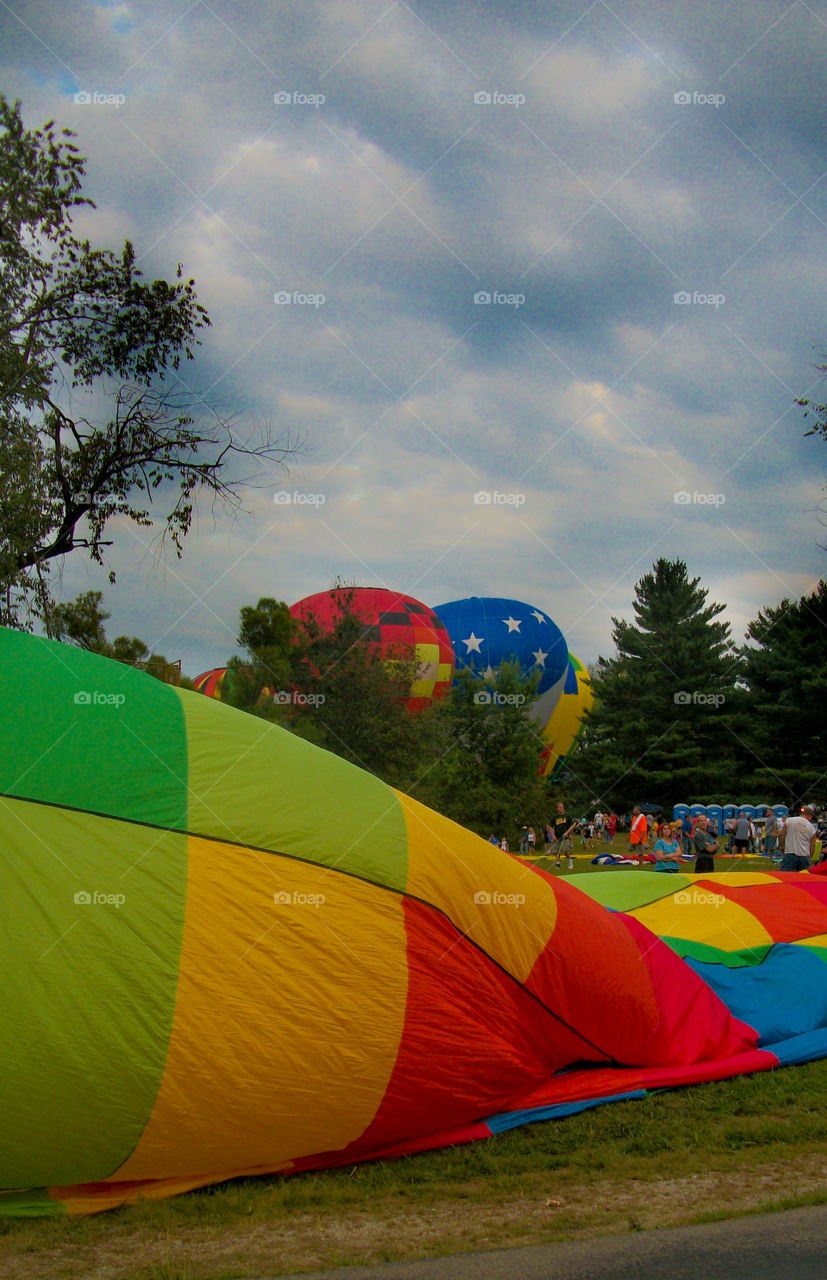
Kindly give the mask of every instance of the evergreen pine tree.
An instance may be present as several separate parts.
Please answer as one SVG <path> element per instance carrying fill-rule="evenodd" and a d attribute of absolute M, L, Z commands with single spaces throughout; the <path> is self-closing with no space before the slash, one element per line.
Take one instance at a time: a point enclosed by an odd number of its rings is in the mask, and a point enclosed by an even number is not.
<path fill-rule="evenodd" d="M 641 802 L 659 803 L 669 810 L 677 800 L 715 799 L 728 793 L 735 784 L 736 739 L 731 730 L 738 660 L 731 643 L 729 625 L 718 619 L 725 605 L 707 602 L 708 591 L 700 586 L 700 578 L 690 579 L 685 561 L 660 558 L 635 586 L 634 623 L 612 618 L 616 658 L 599 658 L 591 676 L 596 705 L 588 718 L 582 746 L 569 765 L 580 786 L 619 810 Z"/>

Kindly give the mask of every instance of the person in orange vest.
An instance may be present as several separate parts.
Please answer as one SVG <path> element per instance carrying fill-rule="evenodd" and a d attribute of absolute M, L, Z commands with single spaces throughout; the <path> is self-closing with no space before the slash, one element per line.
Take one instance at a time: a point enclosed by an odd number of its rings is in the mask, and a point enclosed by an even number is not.
<path fill-rule="evenodd" d="M 641 857 L 648 840 L 648 825 L 646 817 L 642 812 L 640 806 L 636 805 L 633 809 L 631 825 L 629 835 L 629 844 L 628 851 L 630 856 Z"/>

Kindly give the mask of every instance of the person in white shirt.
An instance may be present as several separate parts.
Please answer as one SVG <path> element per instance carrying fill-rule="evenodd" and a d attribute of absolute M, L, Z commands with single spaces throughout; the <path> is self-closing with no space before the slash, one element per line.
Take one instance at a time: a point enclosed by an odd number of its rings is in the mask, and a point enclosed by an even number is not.
<path fill-rule="evenodd" d="M 801 813 L 787 818 L 781 837 L 781 847 L 783 854 L 780 869 L 784 871 L 805 871 L 809 868 L 817 834 L 817 830 L 811 820 L 814 815 L 813 806 L 804 806 Z"/>

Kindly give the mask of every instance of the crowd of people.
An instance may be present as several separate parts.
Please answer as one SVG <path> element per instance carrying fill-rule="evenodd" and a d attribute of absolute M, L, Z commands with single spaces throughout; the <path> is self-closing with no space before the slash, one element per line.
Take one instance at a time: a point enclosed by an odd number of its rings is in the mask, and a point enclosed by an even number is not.
<path fill-rule="evenodd" d="M 568 869 L 572 869 L 575 839 L 585 852 L 613 845 L 618 834 L 626 834 L 626 846 L 618 856 L 624 862 L 677 873 L 682 863 L 693 862 L 696 873 L 715 870 L 715 855 L 724 853 L 736 859 L 754 856 L 771 857 L 785 871 L 800 871 L 827 859 L 827 821 L 822 832 L 814 806 L 804 805 L 798 813 L 780 819 L 768 805 L 765 817 L 758 820 L 745 815 L 727 819 L 720 825 L 706 815 L 686 816 L 673 822 L 635 806 L 631 814 L 618 815 L 599 810 L 591 817 L 571 818 L 563 801 L 556 804 L 556 814 L 540 835 L 533 827 L 522 825 L 519 842 L 519 855 L 529 857 L 540 852 L 544 840 L 544 855 L 552 859 L 559 870 L 565 858 Z M 508 852 L 508 840 L 492 834 L 489 840 Z"/>

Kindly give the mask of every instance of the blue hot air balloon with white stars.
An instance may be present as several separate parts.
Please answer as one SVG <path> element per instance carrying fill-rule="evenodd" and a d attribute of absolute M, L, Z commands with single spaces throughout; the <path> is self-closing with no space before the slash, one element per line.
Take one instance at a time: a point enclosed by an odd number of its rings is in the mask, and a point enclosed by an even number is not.
<path fill-rule="evenodd" d="M 491 678 L 501 662 L 518 661 L 525 675 L 541 674 L 531 713 L 548 718 L 562 691 L 569 662 L 567 643 L 560 629 L 544 611 L 523 602 L 507 598 L 474 596 L 436 606 L 434 610 L 445 626 L 453 644 L 457 672 L 468 670 L 478 677 Z"/>

